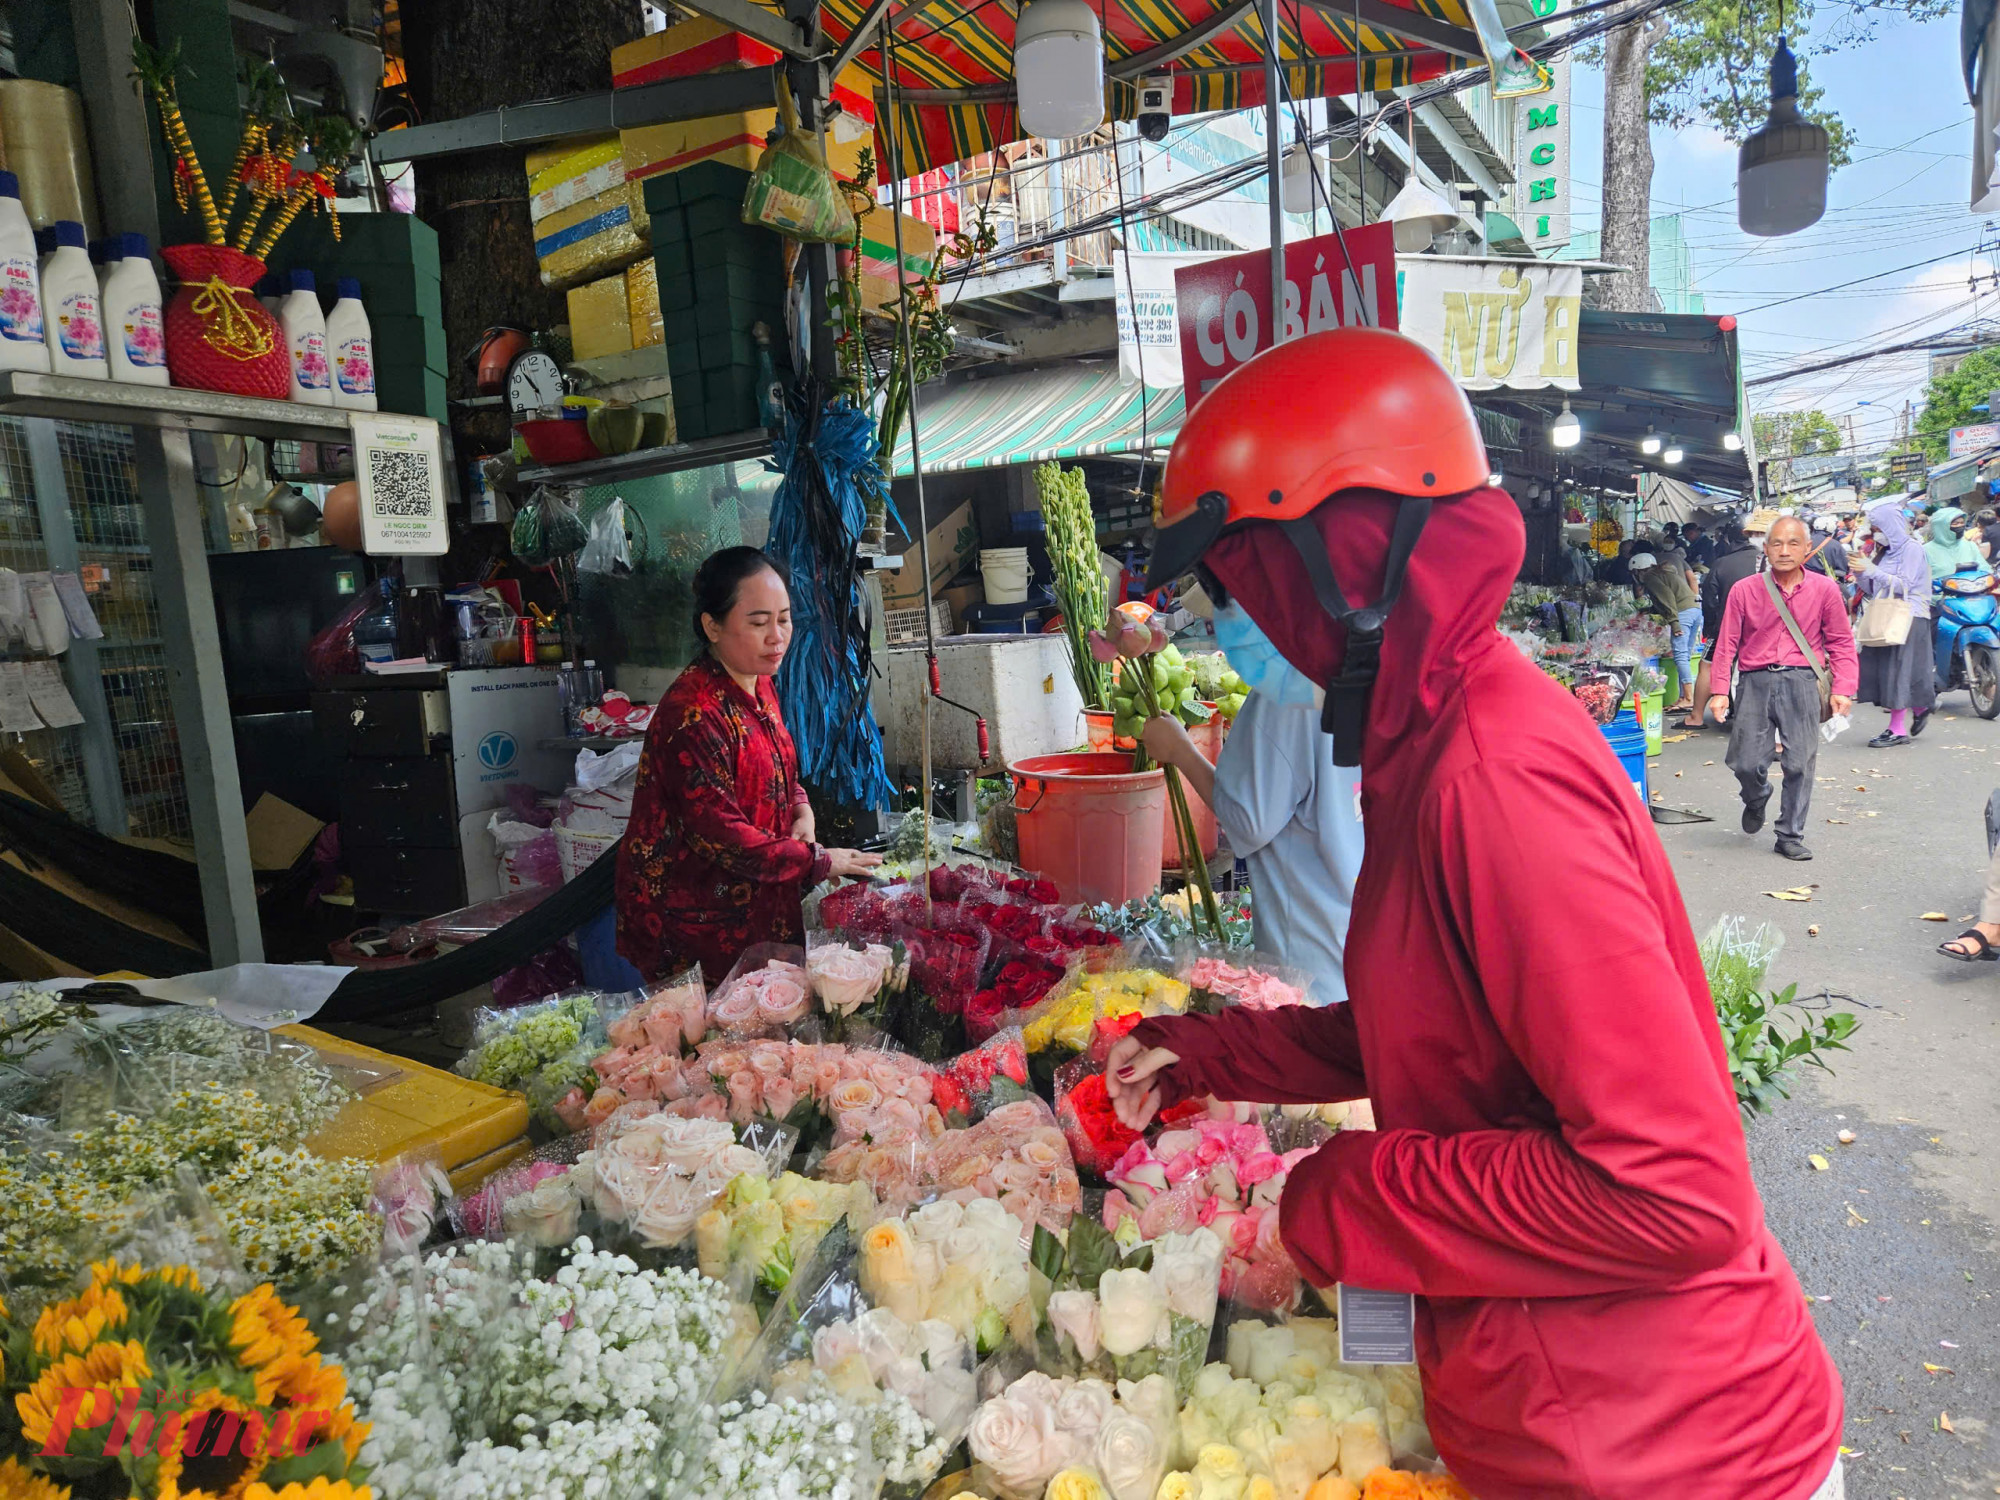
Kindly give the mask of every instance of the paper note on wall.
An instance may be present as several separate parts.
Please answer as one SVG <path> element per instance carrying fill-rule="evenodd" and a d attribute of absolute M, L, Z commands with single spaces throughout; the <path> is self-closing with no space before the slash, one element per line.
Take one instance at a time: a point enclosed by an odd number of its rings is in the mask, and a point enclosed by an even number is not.
<path fill-rule="evenodd" d="M 84 719 L 68 690 L 60 668 L 52 660 L 25 663 L 28 694 L 35 713 L 49 728 L 60 728 L 83 724 Z"/>
<path fill-rule="evenodd" d="M 25 733 L 40 729 L 42 725 L 33 708 L 28 689 L 24 662 L 0 663 L 0 732 Z"/>
<path fill-rule="evenodd" d="M 52 574 L 54 585 L 62 606 L 71 635 L 77 639 L 96 640 L 103 638 L 103 633 L 80 577 L 74 572 L 59 571 Z"/>

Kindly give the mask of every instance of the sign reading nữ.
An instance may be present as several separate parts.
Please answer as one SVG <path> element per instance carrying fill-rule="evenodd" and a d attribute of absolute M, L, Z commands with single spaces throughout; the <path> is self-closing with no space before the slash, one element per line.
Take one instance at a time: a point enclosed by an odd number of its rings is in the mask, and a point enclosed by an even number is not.
<path fill-rule="evenodd" d="M 1514 217 L 1531 249 L 1541 256 L 1567 244 L 1571 236 L 1571 148 L 1570 129 L 1572 65 L 1567 55 L 1546 61 L 1553 79 L 1550 91 L 1517 102 L 1512 208 Z M 1568 28 L 1558 19 L 1564 0 L 1531 0 L 1535 17 L 1550 21 L 1551 35 Z"/>
<path fill-rule="evenodd" d="M 1578 389 L 1582 268 L 1534 260 L 1457 260 L 1419 255 L 1401 257 L 1401 330 L 1433 351 L 1464 389 Z"/>
<path fill-rule="evenodd" d="M 1284 340 L 1333 328 L 1361 326 L 1398 329 L 1396 258 L 1392 225 L 1382 222 L 1286 244 L 1282 315 Z M 1188 409 L 1227 374 L 1273 344 L 1270 314 L 1271 255 L 1266 249 L 1218 258 L 1176 270 L 1174 278 L 1183 386 Z"/>

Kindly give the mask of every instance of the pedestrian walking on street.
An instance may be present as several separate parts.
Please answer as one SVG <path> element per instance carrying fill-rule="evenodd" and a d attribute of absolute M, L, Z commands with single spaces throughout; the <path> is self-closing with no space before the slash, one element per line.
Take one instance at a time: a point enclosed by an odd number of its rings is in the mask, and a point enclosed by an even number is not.
<path fill-rule="evenodd" d="M 1996 851 L 1989 861 L 1978 918 L 1975 924 L 1957 937 L 1939 945 L 1938 952 L 1960 961 L 1992 961 L 2000 958 L 2000 849 Z"/>
<path fill-rule="evenodd" d="M 1781 741 L 1782 795 L 1774 848 L 1789 860 L 1812 858 L 1801 838 L 1810 803 L 1822 715 L 1821 676 L 1829 678 L 1831 714 L 1847 714 L 1858 684 L 1856 649 L 1844 601 L 1830 577 L 1803 567 L 1812 542 L 1806 525 L 1788 515 L 1772 522 L 1765 544 L 1768 572 L 1738 582 L 1729 593 L 1713 659 L 1714 683 L 1728 684 L 1732 667 L 1742 669 L 1734 710 L 1726 694 L 1716 693 L 1708 704 L 1719 720 L 1732 723 L 1725 762 L 1738 779 L 1744 806 L 1741 827 L 1749 835 L 1764 827 L 1770 765 Z"/>
<path fill-rule="evenodd" d="M 1906 745 L 1925 727 L 1935 704 L 1935 689 L 1930 612 L 1930 566 L 1924 547 L 1912 537 L 1897 499 L 1887 498 L 1871 506 L 1867 513 L 1879 540 L 1876 556 L 1860 571 L 1859 588 L 1864 600 L 1899 599 L 1907 602 L 1910 615 L 1908 635 L 1901 645 L 1861 645 L 1858 698 L 1890 710 L 1888 728 L 1868 742 L 1872 749 Z"/>

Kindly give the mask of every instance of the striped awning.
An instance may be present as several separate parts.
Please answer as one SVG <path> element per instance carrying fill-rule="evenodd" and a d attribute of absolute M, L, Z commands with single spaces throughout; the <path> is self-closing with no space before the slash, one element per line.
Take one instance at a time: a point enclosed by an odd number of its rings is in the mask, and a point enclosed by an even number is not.
<path fill-rule="evenodd" d="M 1181 388 L 1146 388 L 1121 381 L 1116 362 L 1104 361 L 974 379 L 933 395 L 919 391 L 916 421 L 925 474 L 1129 452 L 1169 446 L 1183 421 L 1184 409 Z M 912 473 L 909 427 L 906 423 L 896 454 L 894 476 L 905 477 Z"/>
<path fill-rule="evenodd" d="M 898 100 L 903 176 L 965 159 L 1025 137 L 1012 96 L 1014 4 L 949 0 L 823 0 L 819 14 L 825 36 L 838 47 L 867 16 L 872 22 L 888 5 L 896 38 L 896 87 L 913 97 Z M 1434 79 L 1461 65 L 1462 40 L 1451 50 L 1416 39 L 1428 34 L 1449 41 L 1477 34 L 1504 54 L 1511 49 L 1491 0 L 1366 0 L 1363 6 L 1283 0 L 1279 8 L 1279 53 L 1291 99 L 1381 91 Z M 1111 117 L 1135 118 L 1139 78 L 1156 70 L 1173 72 L 1175 115 L 1258 106 L 1265 101 L 1264 38 L 1254 0 L 1096 0 L 1104 34 Z M 861 69 L 880 81 L 884 73 L 880 31 L 855 59 Z M 878 160 L 893 169 L 884 115 L 878 113 Z M 1395 32 L 1392 11 L 1409 12 L 1415 36 Z"/>

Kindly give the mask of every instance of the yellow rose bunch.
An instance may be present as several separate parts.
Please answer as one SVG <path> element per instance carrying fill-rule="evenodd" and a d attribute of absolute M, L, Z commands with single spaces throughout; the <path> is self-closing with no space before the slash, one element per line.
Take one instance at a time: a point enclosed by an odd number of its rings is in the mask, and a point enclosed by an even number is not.
<path fill-rule="evenodd" d="M 1184 982 L 1151 969 L 1127 969 L 1079 976 L 1073 986 L 1053 997 L 1024 1028 L 1024 1046 L 1032 1054 L 1056 1045 L 1078 1052 L 1088 1049 L 1097 1019 L 1184 1012 L 1189 1001 L 1189 988 Z"/>

